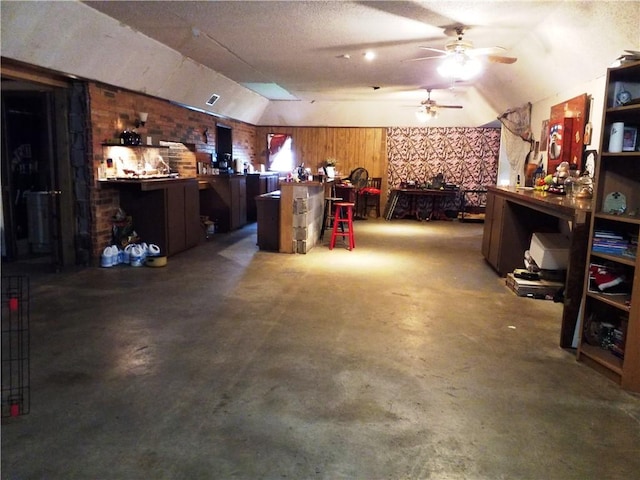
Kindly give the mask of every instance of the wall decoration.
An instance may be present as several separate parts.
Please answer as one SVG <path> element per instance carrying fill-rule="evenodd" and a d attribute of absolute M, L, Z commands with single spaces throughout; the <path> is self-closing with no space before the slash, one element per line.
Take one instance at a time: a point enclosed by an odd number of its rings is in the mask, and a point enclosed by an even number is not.
<path fill-rule="evenodd" d="M 589 96 L 585 93 L 557 105 L 552 106 L 549 122 L 549 138 L 547 172 L 554 172 L 559 164 L 564 161 L 570 164 L 577 164 L 580 169 L 583 155 L 585 126 L 588 122 L 589 112 Z"/>
<path fill-rule="evenodd" d="M 591 141 L 592 131 L 592 126 L 591 122 L 589 122 L 585 125 L 583 143 L 585 146 L 590 145 Z"/>
<path fill-rule="evenodd" d="M 292 150 L 292 136 L 287 134 L 275 133 L 269 133 L 267 136 L 267 148 L 268 154 L 267 165 L 267 169 L 277 171 L 287 172 L 292 171 L 295 166 Z"/>
<path fill-rule="evenodd" d="M 540 151 L 547 151 L 549 144 L 549 119 L 547 119 L 542 121 L 541 127 L 540 144 Z"/>
<path fill-rule="evenodd" d="M 492 128 L 440 127 L 415 128 L 411 127 L 395 127 L 387 129 L 388 171 L 389 188 L 397 188 L 403 182 L 414 182 L 419 185 L 427 183 L 442 172 L 445 182 L 457 184 L 463 190 L 475 190 L 482 189 L 489 185 L 495 185 L 497 181 L 498 157 L 499 153 L 501 129 Z M 400 216 L 409 209 L 409 205 L 397 205 L 396 210 Z M 457 209 L 459 205 L 447 205 L 445 209 Z"/>

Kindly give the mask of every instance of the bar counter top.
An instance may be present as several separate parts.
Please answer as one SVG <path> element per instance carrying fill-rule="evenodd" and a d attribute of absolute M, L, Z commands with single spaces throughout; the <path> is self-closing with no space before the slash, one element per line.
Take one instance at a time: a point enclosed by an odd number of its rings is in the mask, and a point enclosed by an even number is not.
<path fill-rule="evenodd" d="M 155 190 L 165 188 L 169 186 L 182 184 L 196 181 L 196 177 L 169 177 L 147 178 L 129 178 L 119 177 L 117 178 L 110 178 L 103 180 L 99 180 L 100 185 L 119 186 L 134 186 L 143 191 Z"/>
<path fill-rule="evenodd" d="M 591 212 L 592 198 L 578 198 L 555 194 L 545 191 L 535 190 L 530 187 L 502 187 L 488 186 L 488 191 L 505 197 L 509 200 L 530 207 L 535 208 L 540 211 L 569 219 L 587 220 L 587 213 Z"/>

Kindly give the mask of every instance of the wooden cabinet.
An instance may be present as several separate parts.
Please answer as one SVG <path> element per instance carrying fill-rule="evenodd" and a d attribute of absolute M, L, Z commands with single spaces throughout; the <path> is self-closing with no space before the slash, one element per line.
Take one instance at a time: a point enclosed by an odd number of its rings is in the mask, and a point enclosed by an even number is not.
<path fill-rule="evenodd" d="M 278 190 L 279 186 L 279 175 L 276 173 L 255 173 L 246 175 L 247 201 L 247 222 L 256 222 L 258 213 L 257 210 L 256 197 Z"/>
<path fill-rule="evenodd" d="M 601 156 L 596 166 L 594 207 L 589 234 L 589 244 L 583 296 L 578 358 L 619 383 L 625 389 L 640 393 L 640 261 L 637 255 L 637 243 L 640 230 L 640 153 L 637 142 L 619 153 L 609 151 L 610 132 L 614 123 L 622 122 L 626 128 L 640 129 L 640 61 L 620 67 L 609 69 L 607 73 L 604 110 L 600 148 Z M 622 105 L 617 98 L 621 89 L 630 92 L 633 101 Z"/>
<path fill-rule="evenodd" d="M 196 179 L 174 179 L 164 181 L 142 180 L 138 181 L 116 180 L 104 183 L 117 186 L 120 194 L 120 204 L 127 214 L 132 216 L 134 228 L 143 242 L 157 244 L 162 252 L 169 256 L 181 252 L 198 244 L 202 236 L 198 212 L 198 185 Z"/>
<path fill-rule="evenodd" d="M 202 237 L 202 230 L 198 214 L 199 208 L 199 201 L 197 183 L 193 181 L 180 186 L 172 187 L 166 189 L 167 235 L 168 251 L 171 254 L 182 251 L 197 245 Z"/>
<path fill-rule="evenodd" d="M 501 276 L 505 276 L 516 268 L 523 268 L 524 258 L 524 253 L 529 247 L 532 234 L 539 231 L 559 232 L 559 225 L 558 218 L 566 216 L 568 221 L 572 219 L 572 208 L 564 212 L 554 210 L 552 206 L 547 206 L 544 201 L 536 202 L 537 198 L 530 195 L 521 194 L 516 191 L 511 192 L 505 189 L 490 188 L 488 192 L 482 246 L 482 253 L 486 260 Z"/>
<path fill-rule="evenodd" d="M 486 260 L 502 277 L 516 268 L 524 268 L 524 253 L 529 249 L 533 232 L 570 232 L 570 250 L 564 292 L 564 302 L 560 338 L 560 346 L 571 347 L 576 326 L 584 282 L 584 274 L 591 206 L 591 200 L 570 199 L 564 196 L 505 187 L 489 187 L 482 245 L 482 253 Z"/>
<path fill-rule="evenodd" d="M 241 228 L 247 223 L 247 208 L 246 177 L 242 175 L 233 176 L 213 175 L 214 176 L 200 177 L 200 181 L 207 187 L 200 190 L 200 214 L 208 216 L 213 221 L 217 224 L 219 232 L 227 232 Z"/>
<path fill-rule="evenodd" d="M 503 217 L 505 202 L 504 198 L 491 193 L 487 197 L 484 228 L 482 244 L 482 253 L 488 263 L 498 272 L 503 275 L 509 272 L 502 265 L 500 261 L 500 255 L 502 251 L 502 245 L 505 240 L 502 235 Z"/>
<path fill-rule="evenodd" d="M 257 243 L 260 250 L 279 251 L 280 225 L 280 193 L 276 193 L 264 194 L 256 198 L 257 212 Z"/>

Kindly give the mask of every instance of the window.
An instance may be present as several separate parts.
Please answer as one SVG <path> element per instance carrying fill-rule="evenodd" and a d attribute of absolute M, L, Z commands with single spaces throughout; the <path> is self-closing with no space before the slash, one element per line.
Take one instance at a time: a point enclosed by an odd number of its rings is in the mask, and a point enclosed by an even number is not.
<path fill-rule="evenodd" d="M 267 141 L 269 158 L 267 166 L 269 170 L 281 172 L 291 172 L 295 166 L 294 157 L 292 147 L 292 137 L 287 134 L 267 134 Z"/>

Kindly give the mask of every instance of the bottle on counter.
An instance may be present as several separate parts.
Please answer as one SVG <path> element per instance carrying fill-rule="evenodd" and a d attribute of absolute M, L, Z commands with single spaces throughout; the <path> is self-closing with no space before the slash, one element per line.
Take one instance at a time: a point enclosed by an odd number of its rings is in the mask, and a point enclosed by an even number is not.
<path fill-rule="evenodd" d="M 542 166 L 542 160 L 538 165 L 534 173 L 533 182 L 535 187 L 538 184 L 540 180 L 544 180 L 545 176 L 545 172 Z"/>

